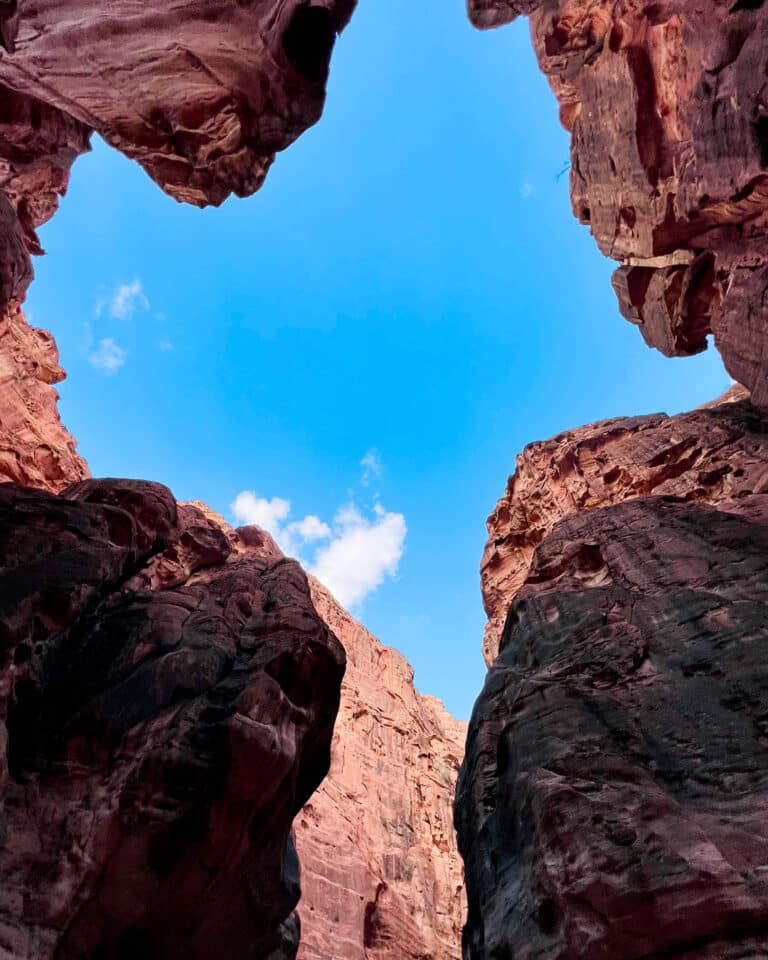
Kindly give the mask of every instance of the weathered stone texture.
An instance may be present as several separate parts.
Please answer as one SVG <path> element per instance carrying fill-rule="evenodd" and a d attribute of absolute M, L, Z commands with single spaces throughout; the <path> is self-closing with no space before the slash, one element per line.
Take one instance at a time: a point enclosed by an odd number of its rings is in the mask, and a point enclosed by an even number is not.
<path fill-rule="evenodd" d="M 88 468 L 76 451 L 75 441 L 61 423 L 57 409 L 58 396 L 53 385 L 64 379 L 65 373 L 59 365 L 57 348 L 51 333 L 30 327 L 20 309 L 12 308 L 0 321 L 0 481 L 13 481 L 22 485 L 38 487 L 56 492 L 88 476 Z"/>
<path fill-rule="evenodd" d="M 344 644 L 348 662 L 334 738 L 330 773 L 296 822 L 296 842 L 302 865 L 302 943 L 298 960 L 458 960 L 465 905 L 462 868 L 452 823 L 452 805 L 457 773 L 463 754 L 466 725 L 453 719 L 438 700 L 420 695 L 413 686 L 413 669 L 397 651 L 386 647 L 341 608 L 323 586 L 310 577 L 313 600 L 319 615 Z"/>
<path fill-rule="evenodd" d="M 757 960 L 768 953 L 765 815 L 768 808 L 768 753 L 764 729 L 768 697 L 768 420 L 743 400 L 712 405 L 679 417 L 644 417 L 598 423 L 527 448 L 494 515 L 484 569 L 492 623 L 485 643 L 491 658 L 505 601 L 508 611 L 498 653 L 474 711 L 457 795 L 456 821 L 465 862 L 469 908 L 464 937 L 464 960 L 514 957 L 518 960 L 695 960 Z"/>
<path fill-rule="evenodd" d="M 326 773 L 344 660 L 342 648 L 314 611 L 305 575 L 296 563 L 244 542 L 234 551 L 228 533 L 195 505 L 177 506 L 166 487 L 142 482 L 86 480 L 56 495 L 8 484 L 0 485 L 0 799 L 3 814 L 0 842 L 0 956 L 9 960 L 120 960 L 127 956 L 207 960 L 225 949 L 231 957 L 277 960 L 292 958 L 298 945 L 298 866 L 290 832 L 292 820 Z"/>
<path fill-rule="evenodd" d="M 623 314 L 640 327 L 646 341 L 669 356 L 683 356 L 702 351 L 711 332 L 731 376 L 750 388 L 755 404 L 768 405 L 768 8 L 762 2 L 720 0 L 469 0 L 470 17 L 480 27 L 496 26 L 530 13 L 533 40 L 540 64 L 559 100 L 561 120 L 572 133 L 571 191 L 575 216 L 590 227 L 603 254 L 621 262 L 614 281 Z"/>
<path fill-rule="evenodd" d="M 177 199 L 198 204 L 219 203 L 232 192 L 244 197 L 259 188 L 277 151 L 285 148 L 321 115 L 331 52 L 338 32 L 348 23 L 355 0 L 211 0 L 154 2 L 71 0 L 62 8 L 61 0 L 19 0 L 0 13 L 4 50 L 0 58 L 0 80 L 12 89 L 34 97 L 100 133 L 111 144 L 139 162 L 156 182 Z"/>
<path fill-rule="evenodd" d="M 561 519 L 570 515 L 649 495 L 671 495 L 711 504 L 727 504 L 751 493 L 768 491 L 768 447 L 765 440 L 768 418 L 744 400 L 745 390 L 737 387 L 714 405 L 671 418 L 663 414 L 606 421 L 568 431 L 549 440 L 528 445 L 517 459 L 516 471 L 509 479 L 506 490 L 487 522 L 489 536 L 480 566 L 484 606 L 488 616 L 483 651 L 489 666 L 495 658 L 509 605 L 526 579 L 534 551 Z"/>

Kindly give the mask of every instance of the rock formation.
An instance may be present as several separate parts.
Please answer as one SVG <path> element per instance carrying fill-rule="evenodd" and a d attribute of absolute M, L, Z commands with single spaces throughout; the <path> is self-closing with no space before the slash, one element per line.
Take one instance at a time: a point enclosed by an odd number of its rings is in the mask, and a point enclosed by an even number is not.
<path fill-rule="evenodd" d="M 342 647 L 315 612 L 306 577 L 296 562 L 284 559 L 259 531 L 229 532 L 196 505 L 177 505 L 166 488 L 143 481 L 86 480 L 56 494 L 0 483 L 0 806 L 0 956 L 14 960 L 81 960 L 85 957 L 211 958 L 224 949 L 234 958 L 289 960 L 297 948 L 298 865 L 290 833 L 292 820 L 326 773 L 344 660 Z"/>
<path fill-rule="evenodd" d="M 469 906 L 464 959 L 508 958 L 622 960 L 763 958 L 768 950 L 765 810 L 768 803 L 768 754 L 765 737 L 768 592 L 768 417 L 743 400 L 711 406 L 680 417 L 643 417 L 596 424 L 527 448 L 489 525 L 491 538 L 484 562 L 484 581 L 491 622 L 486 649 L 500 648 L 474 712 L 457 796 L 456 819 L 466 869 Z M 499 625 L 504 607 L 509 609 L 499 641 Z"/>
<path fill-rule="evenodd" d="M 712 504 L 726 504 L 750 493 L 768 491 L 768 465 L 764 435 L 768 422 L 748 405 L 744 388 L 735 388 L 724 397 L 724 402 L 672 418 L 663 414 L 606 421 L 566 432 L 544 442 L 531 443 L 518 458 L 516 472 L 510 477 L 505 492 L 487 522 L 489 536 L 480 568 L 484 606 L 488 616 L 483 651 L 489 667 L 498 653 L 500 639 L 509 606 L 526 579 L 535 550 L 563 517 L 646 496 L 669 495 Z"/>
<path fill-rule="evenodd" d="M 18 92 L 0 83 L 0 316 L 5 312 L 10 301 L 22 301 L 33 274 L 30 256 L 43 253 L 35 230 L 56 212 L 59 196 L 66 191 L 71 165 L 78 156 L 89 149 L 90 130 L 83 124 L 53 107 L 28 95 L 23 85 Z M 0 7 L 0 37 L 3 27 L 5 12 Z M 4 60 L 0 52 L 0 74 Z M 16 2 L 4 5 L 8 8 L 17 6 Z"/>
<path fill-rule="evenodd" d="M 413 669 L 397 651 L 386 647 L 344 611 L 320 583 L 310 577 L 312 597 L 319 616 L 340 639 L 347 653 L 347 666 L 334 738 L 330 773 L 296 822 L 296 843 L 302 865 L 302 942 L 298 960 L 459 960 L 461 932 L 464 914 L 463 872 L 452 823 L 452 805 L 457 773 L 463 754 L 466 724 L 455 721 L 437 699 L 418 695 L 413 685 Z"/>
<path fill-rule="evenodd" d="M 131 0 L 117 0 L 106 5 L 95 0 L 72 0 L 63 16 L 58 0 L 17 0 L 0 14 L 0 35 L 4 52 L 0 60 L 0 80 L 11 88 L 34 97 L 102 134 L 105 140 L 139 162 L 164 190 L 181 200 L 196 203 L 219 203 L 231 193 L 248 196 L 260 186 L 276 152 L 285 148 L 321 115 L 330 58 L 337 34 L 347 24 L 355 0 L 212 0 L 136 3 Z"/>
<path fill-rule="evenodd" d="M 19 308 L 12 308 L 0 322 L 0 481 L 12 481 L 57 492 L 89 475 L 86 463 L 77 455 L 75 441 L 61 424 L 57 409 L 58 396 L 53 386 L 66 376 L 58 362 L 58 352 L 52 336 L 47 332 L 30 327 Z"/>
<path fill-rule="evenodd" d="M 246 197 L 261 186 L 277 151 L 283 150 L 321 116 L 332 47 L 351 16 L 356 0 L 210 0 L 159 2 L 73 0 L 63 9 L 59 0 L 4 0 L 0 5 L 0 314 L 12 299 L 20 303 L 32 276 L 30 255 L 42 252 L 34 230 L 54 213 L 58 196 L 65 192 L 71 163 L 87 148 L 92 131 L 142 165 L 161 188 L 179 200 L 199 205 L 218 204 L 232 193 Z"/>
<path fill-rule="evenodd" d="M 602 252 L 622 263 L 613 279 L 623 314 L 638 326 L 647 342 L 669 356 L 684 356 L 704 350 L 710 332 L 732 377 L 749 388 L 755 405 L 768 405 L 768 28 L 768 7 L 756 0 L 469 0 L 470 17 L 478 27 L 494 27 L 528 13 L 538 60 L 559 100 L 561 121 L 572 134 L 571 192 L 575 216 L 589 226 Z"/>

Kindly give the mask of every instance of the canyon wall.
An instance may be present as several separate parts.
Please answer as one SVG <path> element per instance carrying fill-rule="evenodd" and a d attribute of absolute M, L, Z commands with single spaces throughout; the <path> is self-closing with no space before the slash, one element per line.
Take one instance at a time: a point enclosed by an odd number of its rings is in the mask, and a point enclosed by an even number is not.
<path fill-rule="evenodd" d="M 179 504 L 158 484 L 87 480 L 88 469 L 58 417 L 54 385 L 64 377 L 52 336 L 27 324 L 20 306 L 32 277 L 32 256 L 42 252 L 35 229 L 53 215 L 75 159 L 88 148 L 93 130 L 141 164 L 163 189 L 179 200 L 202 205 L 258 189 L 275 155 L 320 115 L 333 42 L 352 12 L 354 1 L 158 4 L 72 2 L 66 10 L 22 1 L 0 12 L 0 305 L 0 481 L 5 530 L 0 553 L 0 591 L 13 632 L 2 641 L 2 732 L 9 760 L 0 775 L 0 798 L 9 825 L 0 845 L 0 956 L 9 960 L 126 956 L 208 958 L 224 947 L 234 956 L 270 960 L 292 957 L 298 946 L 299 869 L 289 832 L 292 819 L 326 773 L 343 656 L 336 634 L 348 650 L 350 667 L 334 740 L 332 774 L 295 823 L 304 879 L 302 960 L 458 960 L 464 907 L 462 866 L 452 826 L 451 806 L 466 730 L 438 702 L 415 692 L 412 669 L 398 653 L 383 646 L 254 527 L 235 531 L 202 503 Z"/>
<path fill-rule="evenodd" d="M 10 483 L 0 484 L 0 803 L 3 813 L 0 846 L 0 956 L 13 960 L 118 959 L 136 954 L 167 959 L 215 957 L 224 943 L 232 956 L 276 960 L 294 957 L 298 941 L 299 868 L 290 832 L 293 818 L 326 773 L 345 657 L 341 645 L 316 614 L 304 572 L 257 535 L 234 539 L 196 505 L 178 505 L 165 487 L 140 481 L 84 480 L 58 495 Z"/>
<path fill-rule="evenodd" d="M 413 670 L 399 652 L 384 646 L 336 602 L 319 582 L 310 577 L 312 597 L 318 614 L 343 643 L 348 659 L 328 776 L 296 822 L 296 843 L 302 866 L 302 942 L 298 960 L 458 960 L 465 907 L 462 866 L 452 822 L 452 804 L 459 765 L 463 756 L 466 725 L 453 719 L 438 700 L 420 695 L 413 686 Z"/>
<path fill-rule="evenodd" d="M 93 130 L 142 164 L 161 187 L 180 200 L 201 205 L 258 189 L 274 156 L 321 115 L 332 43 L 352 12 L 353 1 L 169 4 L 33 4 L 20 0 L 0 9 L 0 480 L 0 546 L 0 956 L 9 960 L 151 957 L 209 958 L 222 950 L 255 960 L 290 960 L 298 948 L 299 867 L 291 833 L 293 819 L 326 774 L 345 658 L 342 647 L 315 611 L 305 574 L 258 531 L 232 532 L 202 505 L 180 504 L 158 483 L 93 479 L 58 417 L 54 384 L 63 378 L 53 337 L 28 325 L 20 308 L 33 274 L 31 257 L 43 253 L 35 230 L 54 213 L 75 159 L 86 150 Z"/>
<path fill-rule="evenodd" d="M 494 661 L 472 717 L 456 805 L 456 820 L 466 871 L 469 907 L 464 939 L 464 960 L 504 957 L 568 960 L 576 955 L 608 960 L 763 957 L 768 950 L 765 813 L 768 808 L 768 753 L 764 730 L 768 684 L 765 622 L 768 615 L 768 418 L 746 400 L 727 401 L 677 417 L 654 416 L 609 421 L 578 429 L 526 449 L 489 524 L 490 537 L 484 560 L 484 583 L 490 620 L 485 652 Z"/>
<path fill-rule="evenodd" d="M 526 448 L 490 520 L 480 576 L 488 619 L 483 652 L 491 668 L 472 717 L 454 812 L 466 870 L 468 917 L 463 940 L 464 960 L 567 960 L 579 956 L 608 960 L 761 958 L 768 952 L 765 813 L 768 802 L 768 753 L 765 739 L 768 572 L 768 382 L 766 378 L 768 296 L 768 7 L 743 0 L 469 0 L 470 18 L 485 29 L 528 14 L 538 60 L 559 101 L 561 122 L 571 133 L 571 192 L 575 215 L 590 227 L 602 252 L 621 263 L 613 279 L 622 313 L 639 327 L 647 343 L 671 357 L 702 351 L 711 333 L 733 378 L 747 387 L 690 414 L 613 420 L 577 429 Z"/>
<path fill-rule="evenodd" d="M 469 0 L 470 19 L 480 28 L 495 27 L 528 13 L 537 58 L 559 101 L 561 121 L 571 133 L 571 193 L 575 215 L 590 228 L 602 252 L 621 263 L 613 280 L 624 316 L 638 325 L 647 343 L 670 356 L 685 356 L 705 349 L 710 332 L 732 378 L 749 387 L 755 405 L 768 405 L 768 8 L 759 0 Z"/>

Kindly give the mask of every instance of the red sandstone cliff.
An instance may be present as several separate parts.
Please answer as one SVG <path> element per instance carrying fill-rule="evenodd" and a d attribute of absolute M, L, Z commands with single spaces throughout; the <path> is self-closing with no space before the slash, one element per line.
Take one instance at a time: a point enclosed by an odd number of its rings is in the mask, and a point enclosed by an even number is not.
<path fill-rule="evenodd" d="M 589 226 L 603 254 L 621 262 L 614 281 L 623 314 L 640 327 L 646 342 L 672 357 L 703 351 L 710 331 L 732 377 L 750 388 L 755 404 L 768 405 L 768 93 L 768 7 L 756 0 L 469 0 L 469 13 L 476 26 L 493 27 L 530 13 L 533 41 L 540 64 L 559 100 L 562 123 L 572 132 L 571 191 L 575 216 Z"/>
<path fill-rule="evenodd" d="M 55 492 L 90 475 L 86 464 L 77 454 L 75 441 L 61 423 L 57 409 L 58 396 L 53 385 L 64 379 L 65 374 L 58 362 L 58 352 L 51 333 L 30 327 L 19 308 L 14 308 L 0 320 L 0 481 L 12 481 L 24 485 L 44 488 Z"/>
<path fill-rule="evenodd" d="M 466 725 L 453 719 L 438 700 L 418 694 L 413 685 L 413 669 L 397 651 L 386 647 L 343 610 L 323 586 L 310 577 L 311 594 L 320 617 L 340 639 L 348 657 L 334 739 L 330 773 L 296 822 L 296 843 L 302 866 L 302 943 L 298 960 L 460 960 L 460 933 L 464 916 L 463 871 L 452 823 L 452 803 L 458 769 L 463 754 Z"/>
<path fill-rule="evenodd" d="M 509 606 L 526 579 L 535 550 L 563 517 L 640 497 L 669 495 L 712 504 L 726 504 L 750 494 L 768 490 L 768 463 L 765 458 L 762 417 L 751 411 L 748 403 L 720 403 L 673 418 L 663 414 L 606 421 L 568 431 L 549 440 L 530 444 L 517 459 L 517 469 L 508 481 L 507 488 L 487 522 L 489 536 L 481 563 L 481 581 L 484 605 L 488 616 L 483 651 L 489 667 L 495 658 Z M 743 388 L 734 388 L 724 399 L 733 401 L 747 396 Z"/>
<path fill-rule="evenodd" d="M 299 928 L 293 911 L 299 896 L 298 864 L 290 834 L 293 818 L 326 773 L 344 660 L 342 647 L 314 611 L 306 578 L 297 563 L 278 556 L 262 538 L 229 535 L 195 505 L 177 505 L 166 487 L 139 481 L 85 480 L 56 495 L 35 489 L 0 483 L 0 802 L 4 813 L 0 841 L 0 954 L 13 960 L 76 960 L 97 956 L 113 960 L 136 954 L 167 959 L 216 957 L 224 945 L 232 957 L 287 960 L 295 955 Z"/>
<path fill-rule="evenodd" d="M 526 449 L 489 525 L 491 536 L 484 560 L 484 583 L 491 621 L 486 639 L 487 654 L 499 650 L 473 714 L 456 801 L 456 821 L 465 862 L 469 905 L 464 960 L 511 956 L 541 960 L 633 960 L 762 958 L 768 951 L 768 887 L 765 882 L 768 763 L 765 734 L 768 597 L 768 418 L 743 399 L 672 418 L 661 416 L 616 420 L 578 429 Z"/>

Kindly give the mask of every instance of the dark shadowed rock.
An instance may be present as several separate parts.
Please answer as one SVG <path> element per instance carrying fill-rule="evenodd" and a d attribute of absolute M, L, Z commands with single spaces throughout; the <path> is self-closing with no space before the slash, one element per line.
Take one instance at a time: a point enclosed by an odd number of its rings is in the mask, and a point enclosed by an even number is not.
<path fill-rule="evenodd" d="M 167 488 L 141 481 L 81 482 L 58 496 L 9 484 L 0 485 L 0 739 L 3 743 L 0 791 L 3 816 L 0 844 L 0 954 L 19 960 L 145 957 L 160 960 L 217 957 L 224 944 L 230 956 L 262 960 L 294 957 L 298 941 L 298 865 L 290 834 L 292 820 L 326 772 L 344 660 L 341 647 L 314 611 L 305 575 L 295 562 L 262 554 L 251 545 L 234 551 L 226 534 L 198 507 L 176 504 Z"/>
<path fill-rule="evenodd" d="M 474 711 L 457 798 L 457 826 L 466 868 L 469 909 L 464 955 L 467 959 L 628 960 L 763 958 L 768 952 L 768 843 L 764 826 L 768 803 L 768 496 L 760 493 L 722 510 L 669 498 L 645 498 L 571 517 L 560 522 L 537 550 L 525 584 L 510 609 L 499 654 Z"/>
<path fill-rule="evenodd" d="M 672 417 L 663 414 L 610 420 L 570 430 L 545 441 L 529 444 L 517 458 L 516 471 L 509 479 L 504 494 L 487 520 L 488 537 L 481 565 L 481 582 L 487 618 L 483 652 L 489 666 L 495 658 L 509 605 L 527 577 L 534 551 L 563 517 L 650 495 L 674 495 L 688 500 L 726 506 L 749 494 L 768 491 L 768 417 L 744 399 L 745 391 L 739 386 L 706 408 Z"/>
<path fill-rule="evenodd" d="M 493 664 L 473 715 L 456 801 L 456 820 L 465 866 L 469 907 L 464 959 L 609 960 L 756 960 L 768 954 L 765 812 L 768 807 L 768 742 L 764 731 L 768 707 L 768 420 L 736 388 L 717 402 L 684 415 L 617 419 L 580 428 L 526 448 L 489 523 L 490 537 L 483 560 L 483 587 L 489 617 L 485 653 Z"/>

